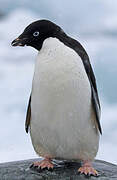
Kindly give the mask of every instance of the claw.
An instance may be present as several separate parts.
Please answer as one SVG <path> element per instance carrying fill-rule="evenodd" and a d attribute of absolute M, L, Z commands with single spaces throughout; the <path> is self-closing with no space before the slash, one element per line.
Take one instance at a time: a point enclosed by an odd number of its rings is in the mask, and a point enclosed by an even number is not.
<path fill-rule="evenodd" d="M 89 161 L 85 161 L 87 162 L 84 162 L 83 166 L 78 169 L 78 171 L 80 174 L 84 174 L 89 176 L 93 175 L 94 176 L 99 176 L 98 172 L 92 167 L 90 162 Z"/>
<path fill-rule="evenodd" d="M 45 169 L 52 170 L 54 166 L 51 161 L 51 159 L 47 158 L 45 158 L 45 159 L 39 162 L 35 162 L 29 167 L 32 168 L 32 167 L 37 168 L 42 170 Z"/>

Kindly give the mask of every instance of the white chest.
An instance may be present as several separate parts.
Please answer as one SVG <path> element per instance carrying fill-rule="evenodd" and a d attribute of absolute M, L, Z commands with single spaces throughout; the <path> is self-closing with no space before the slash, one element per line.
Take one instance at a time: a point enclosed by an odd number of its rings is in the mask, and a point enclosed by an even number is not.
<path fill-rule="evenodd" d="M 93 155 L 97 152 L 98 141 L 98 137 L 95 132 L 94 128 L 93 119 L 95 118 L 92 110 L 91 101 L 91 91 L 89 81 L 84 68 L 81 58 L 77 55 L 75 51 L 69 48 L 55 38 L 50 38 L 45 41 L 41 50 L 38 55 L 35 68 L 32 91 L 32 98 L 31 107 L 32 111 L 31 130 L 31 135 L 33 144 L 36 151 L 41 154 L 48 154 L 55 157 L 69 158 L 74 159 L 83 156 L 89 156 L 90 153 L 87 155 L 87 150 L 83 152 L 84 145 L 88 149 L 91 149 L 93 145 L 95 147 Z M 66 152 L 66 146 L 69 149 Z M 93 136 L 94 140 L 90 138 Z"/>
<path fill-rule="evenodd" d="M 40 91 L 42 88 L 44 93 L 44 90 L 46 94 L 53 92 L 51 93 L 57 93 L 54 91 L 63 91 L 61 90 L 65 88 L 65 86 L 69 86 L 70 87 L 70 91 L 77 89 L 78 90 L 75 95 L 77 95 L 79 91 L 84 91 L 84 94 L 90 94 L 90 85 L 81 59 L 75 51 L 70 48 L 66 46 L 57 39 L 55 38 L 48 38 L 44 43 L 42 48 L 38 55 L 35 67 L 35 70 L 33 82 L 33 90 L 37 91 L 38 95 L 41 93 Z M 88 91 L 87 93 L 86 91 L 86 87 Z M 36 96 L 36 93 L 32 93 L 35 94 Z M 39 94 L 38 92 L 39 89 Z"/>

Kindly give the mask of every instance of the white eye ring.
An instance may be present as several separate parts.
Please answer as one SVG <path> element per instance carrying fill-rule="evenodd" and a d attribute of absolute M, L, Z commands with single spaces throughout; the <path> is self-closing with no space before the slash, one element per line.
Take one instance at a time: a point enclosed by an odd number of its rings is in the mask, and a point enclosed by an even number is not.
<path fill-rule="evenodd" d="M 39 32 L 37 31 L 33 33 L 33 36 L 36 36 L 34 37 L 39 36 Z"/>

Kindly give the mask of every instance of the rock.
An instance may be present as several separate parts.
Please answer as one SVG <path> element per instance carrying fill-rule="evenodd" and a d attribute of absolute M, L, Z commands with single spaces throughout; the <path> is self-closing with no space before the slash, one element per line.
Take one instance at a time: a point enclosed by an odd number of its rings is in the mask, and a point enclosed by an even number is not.
<path fill-rule="evenodd" d="M 88 180 L 86 179 L 95 180 L 117 180 L 117 166 L 113 164 L 106 162 L 98 160 L 96 160 L 93 164 L 96 169 L 99 173 L 100 175 L 99 177 L 95 177 L 91 176 L 92 177 L 87 177 L 83 175 L 79 175 L 77 171 L 77 170 L 80 166 L 80 164 L 75 162 L 70 162 L 64 161 L 66 162 L 60 161 L 56 161 L 57 165 L 58 164 L 53 171 L 43 170 L 45 171 L 40 172 L 36 170 L 29 168 L 31 164 L 33 161 L 37 161 L 37 159 L 36 159 L 32 160 L 27 160 L 15 162 L 5 163 L 0 164 L 0 180 Z M 38 159 L 38 160 L 42 160 L 40 159 Z"/>

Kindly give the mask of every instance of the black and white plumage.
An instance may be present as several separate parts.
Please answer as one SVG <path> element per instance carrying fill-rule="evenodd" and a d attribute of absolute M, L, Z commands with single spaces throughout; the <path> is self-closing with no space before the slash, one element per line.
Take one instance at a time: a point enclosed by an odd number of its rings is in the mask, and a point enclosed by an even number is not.
<path fill-rule="evenodd" d="M 89 58 L 86 52 L 80 43 L 74 39 L 68 36 L 60 27 L 53 23 L 47 20 L 41 20 L 33 23 L 29 25 L 19 37 L 12 42 L 12 46 L 22 46 L 26 45 L 31 46 L 35 48 L 39 51 L 36 62 L 34 75 L 32 87 L 32 92 L 29 101 L 26 120 L 26 131 L 27 133 L 30 126 L 30 132 L 33 146 L 36 152 L 40 155 L 44 157 L 46 156 L 50 158 L 61 159 L 71 159 L 85 161 L 92 161 L 95 157 L 97 153 L 98 149 L 99 141 L 99 132 L 102 133 L 100 122 L 100 104 L 97 89 L 95 77 L 90 63 Z"/>

